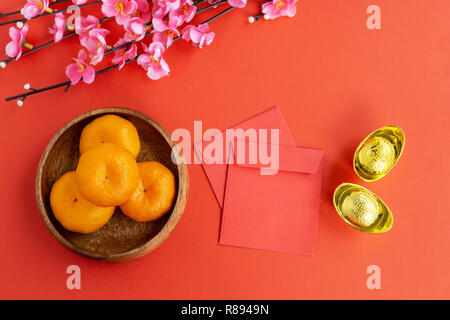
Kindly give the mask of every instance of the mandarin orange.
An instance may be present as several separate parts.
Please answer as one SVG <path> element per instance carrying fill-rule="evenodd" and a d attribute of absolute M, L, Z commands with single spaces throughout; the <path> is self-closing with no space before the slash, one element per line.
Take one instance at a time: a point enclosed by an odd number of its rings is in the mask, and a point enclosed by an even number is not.
<path fill-rule="evenodd" d="M 76 175 L 79 186 L 80 192 L 85 198 L 97 205 L 102 206 L 111 206 L 120 205 L 126 202 L 136 189 L 139 181 L 139 169 L 134 157 L 130 152 L 125 149 L 111 143 L 104 143 L 87 151 L 81 155 L 76 171 Z"/>
<path fill-rule="evenodd" d="M 157 220 L 171 209 L 176 193 L 176 184 L 174 175 L 171 171 L 159 162 L 152 161 L 150 162 L 142 162 L 138 163 L 140 175 L 140 180 L 136 189 L 129 200 L 125 204 L 121 205 L 121 210 L 128 216 L 138 222 L 144 222 Z"/>
<path fill-rule="evenodd" d="M 71 171 L 66 173 L 55 182 L 51 190 L 50 199 L 50 203 L 55 217 L 65 229 L 75 232 L 82 233 L 90 233 L 99 229 L 109 221 L 114 212 L 115 207 L 101 207 L 94 204 L 87 200 L 80 194 L 77 182 L 75 171 Z"/>
<path fill-rule="evenodd" d="M 88 150 L 98 146 L 103 143 L 113 143 L 131 152 L 136 159 L 140 151 L 140 142 L 138 133 L 136 127 L 129 121 L 117 115 L 105 115 L 94 120 L 83 129 L 80 140 L 80 153 L 82 154 Z"/>

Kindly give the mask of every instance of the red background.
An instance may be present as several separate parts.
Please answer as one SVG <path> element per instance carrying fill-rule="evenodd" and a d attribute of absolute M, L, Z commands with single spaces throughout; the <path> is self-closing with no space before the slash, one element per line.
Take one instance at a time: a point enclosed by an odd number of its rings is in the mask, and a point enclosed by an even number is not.
<path fill-rule="evenodd" d="M 62 89 L 30 97 L 21 109 L 13 102 L 0 102 L 0 143 L 2 156 L 0 160 L 0 298 L 82 298 L 213 299 L 388 298 L 450 298 L 450 235 L 449 166 L 450 108 L 450 2 L 446 0 L 305 1 L 299 1 L 297 17 L 248 24 L 247 17 L 258 11 L 254 0 L 247 8 L 232 11 L 210 25 L 217 35 L 211 46 L 200 50 L 180 40 L 165 55 L 172 71 L 170 77 L 157 81 L 150 81 L 137 65 L 128 65 L 122 70 L 98 76 L 94 85 L 79 84 L 65 94 Z M 200 165 L 189 165 L 190 193 L 186 210 L 176 229 L 165 243 L 149 255 L 129 263 L 110 264 L 93 261 L 70 252 L 55 240 L 41 220 L 35 201 L 35 174 L 42 151 L 55 132 L 64 124 L 80 113 L 100 107 L 117 106 L 132 108 L 150 115 L 171 131 L 177 128 L 193 129 L 193 120 L 203 120 L 203 128 L 227 128 L 275 105 L 279 106 L 298 145 L 325 149 L 326 157 L 316 256 L 312 257 L 223 246 L 218 244 L 221 211 Z M 80 49 L 74 37 L 10 64 L 0 74 L 0 98 L 22 92 L 25 82 L 39 88 L 65 80 L 64 69 Z M 354 182 L 368 187 L 382 198 L 394 213 L 394 228 L 385 235 L 369 235 L 352 229 L 340 220 L 332 205 L 332 192 L 341 182 Z M 358 179 L 352 168 L 353 152 L 360 140 L 373 130 L 386 124 L 396 124 L 406 132 L 406 149 L 397 166 L 383 179 L 369 184 Z M 66 289 L 66 267 L 72 264 L 80 265 L 82 273 L 82 290 Z M 366 9 L 371 3 L 381 6 L 382 30 L 367 30 Z M 52 20 L 32 21 L 29 41 L 35 45 L 44 42 L 45 27 Z M 381 290 L 368 290 L 366 268 L 373 263 L 381 268 Z M 0 6 L 4 13 L 17 8 L 17 0 L 4 0 Z M 6 26 L 1 28 L 0 43 L 5 46 L 8 40 Z"/>

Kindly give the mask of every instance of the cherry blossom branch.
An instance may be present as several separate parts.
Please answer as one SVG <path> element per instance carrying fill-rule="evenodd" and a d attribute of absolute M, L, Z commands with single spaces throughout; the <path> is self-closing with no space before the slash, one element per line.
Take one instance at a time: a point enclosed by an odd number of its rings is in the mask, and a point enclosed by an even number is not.
<path fill-rule="evenodd" d="M 32 53 L 49 46 L 56 43 L 54 40 L 52 40 L 37 46 L 36 46 L 29 50 L 22 53 L 22 57 Z M 11 62 L 16 59 L 15 57 L 11 57 L 0 61 L 0 66 L 1 68 L 5 68 L 7 64 Z M 64 37 L 60 40 L 68 38 L 76 34 L 74 30 L 62 36 Z M 114 17 L 105 17 L 99 20 L 100 24 Z"/>
<path fill-rule="evenodd" d="M 267 0 L 262 3 L 261 2 L 260 8 L 261 6 L 261 12 L 258 14 L 254 16 L 250 16 L 248 19 L 249 23 L 252 23 L 259 20 L 264 16 L 263 9 L 262 9 L 265 4 L 270 2 L 273 0 Z"/>
<path fill-rule="evenodd" d="M 52 40 L 31 49 L 22 53 L 22 57 L 37 51 L 55 43 L 56 41 Z M 118 47 L 112 48 L 104 53 L 107 54 L 129 46 L 136 41 L 131 41 L 133 42 L 128 42 Z M 227 1 L 222 1 L 220 2 L 216 2 L 213 4 L 204 8 L 197 10 L 196 14 L 200 13 L 206 10 L 224 3 Z M 15 57 L 11 57 L 0 61 L 0 67 L 5 68 L 7 64 L 15 60 Z M 76 33 L 72 31 L 64 35 L 62 39 L 65 39 L 75 34 Z M 194 1 L 194 5 L 200 5 L 208 0 L 197 0 L 199 1 Z M 100 23 L 102 23 L 112 18 L 113 17 L 107 17 L 100 19 Z M 64 0 L 54 3 L 60 3 L 65 2 L 71 0 Z M 146 36 L 150 34 L 149 32 Z"/>
<path fill-rule="evenodd" d="M 15 11 L 3 14 L 4 13 L 0 13 L 0 18 L 2 18 L 8 16 L 15 15 L 21 13 L 21 10 L 16 10 L 18 11 Z"/>
<path fill-rule="evenodd" d="M 15 11 L 7 13 L 0 13 L 0 18 L 17 14 L 20 14 L 21 12 L 21 10 L 16 10 L 18 11 Z M 58 1 L 52 0 L 54 2 L 50 5 L 55 5 L 66 2 L 71 1 L 69 0 L 62 0 Z"/>
<path fill-rule="evenodd" d="M 227 2 L 229 1 L 222 1 L 216 0 L 214 1 L 210 5 L 203 8 L 199 8 L 196 13 L 197 14 L 207 10 L 211 8 L 214 8 L 218 6 Z M 207 0 L 203 1 L 206 2 L 206 1 Z"/>
<path fill-rule="evenodd" d="M 227 0 L 223 0 L 214 3 L 210 5 L 203 8 L 199 8 L 196 12 L 195 15 L 196 15 L 205 11 L 212 8 L 219 6 L 228 2 Z M 119 46 L 110 49 L 106 51 L 105 51 L 104 55 L 111 53 L 130 46 L 131 45 L 136 42 L 134 39 L 133 41 L 127 42 Z M 152 34 L 153 34 L 153 30 L 151 30 L 144 35 L 144 38 Z M 196 3 L 193 4 L 198 5 L 203 3 L 207 1 L 208 0 L 201 0 Z M 175 38 L 174 37 L 174 42 L 177 38 L 181 37 L 180 35 L 179 37 Z"/>
<path fill-rule="evenodd" d="M 30 91 L 21 94 L 9 97 L 4 100 L 9 101 L 16 100 L 20 99 L 18 103 L 19 106 L 22 105 L 24 100 L 29 96 L 43 92 L 63 87 L 67 87 L 65 89 L 66 92 L 71 86 L 71 81 L 69 80 L 54 85 L 38 89 L 30 88 L 28 84 L 24 86 L 25 89 Z M 234 9 L 235 7 L 230 6 L 230 7 L 220 12 L 214 16 L 202 22 L 201 24 L 205 24 L 211 22 L 215 20 Z M 118 64 L 96 71 L 94 75 L 99 75 L 119 68 Z M 137 57 L 125 61 L 125 65 L 135 61 L 138 59 L 138 55 Z M 211 8 L 218 6 L 222 2 L 228 2 L 225 0 L 224 1 L 218 2 L 207 7 Z M 173 39 L 173 43 L 174 42 L 182 38 L 182 35 L 181 35 Z M 106 52 L 110 53 L 114 49 L 118 50 L 116 47 Z M 147 32 L 146 36 L 151 33 L 152 32 Z M 130 42 L 129 45 L 134 42 Z M 123 45 L 125 48 L 126 44 Z"/>
<path fill-rule="evenodd" d="M 59 13 L 64 12 L 68 9 L 66 7 L 65 9 L 57 10 L 53 10 L 52 12 L 48 12 L 31 18 L 32 19 L 34 19 L 47 16 L 49 15 L 53 15 Z M 27 19 L 25 18 L 20 18 L 22 19 L 17 19 L 0 23 L 0 27 L 1 26 L 12 24 L 19 22 L 23 23 L 27 21 Z M 76 6 L 79 8 L 83 8 L 95 5 L 102 3 L 102 1 L 101 0 L 81 5 Z"/>
<path fill-rule="evenodd" d="M 206 24 L 215 20 L 225 14 L 234 9 L 235 7 L 232 6 L 226 9 L 214 16 L 202 22 L 201 24 Z M 216 6 L 222 3 L 228 2 L 226 1 L 221 1 L 223 2 L 218 2 L 211 6 Z M 179 36 L 173 40 L 181 38 L 182 35 Z"/>

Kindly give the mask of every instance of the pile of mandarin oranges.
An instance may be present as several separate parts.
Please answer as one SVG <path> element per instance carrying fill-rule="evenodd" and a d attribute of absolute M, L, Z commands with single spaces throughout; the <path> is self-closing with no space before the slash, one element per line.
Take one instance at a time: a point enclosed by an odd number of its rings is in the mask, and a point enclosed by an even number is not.
<path fill-rule="evenodd" d="M 130 218 L 138 222 L 145 222 L 157 220 L 171 209 L 176 193 L 176 184 L 174 175 L 170 170 L 160 163 L 155 161 L 143 162 L 135 162 L 140 152 L 140 139 L 136 128 L 130 121 L 115 115 L 106 115 L 95 119 L 84 128 L 81 134 L 79 147 L 81 155 L 76 170 L 65 173 L 53 184 L 50 196 L 50 202 L 54 215 L 63 227 L 71 231 L 85 234 L 93 232 L 105 225 L 111 218 L 117 206 L 120 206 L 121 211 Z"/>

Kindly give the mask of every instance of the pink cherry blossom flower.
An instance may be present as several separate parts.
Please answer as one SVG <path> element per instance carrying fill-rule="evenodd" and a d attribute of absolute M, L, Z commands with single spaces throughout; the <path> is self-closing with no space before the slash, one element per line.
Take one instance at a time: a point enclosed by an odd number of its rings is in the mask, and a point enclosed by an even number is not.
<path fill-rule="evenodd" d="M 54 42 L 56 43 L 60 41 L 63 37 L 66 27 L 66 20 L 63 14 L 64 13 L 58 13 L 55 15 L 54 26 L 49 28 L 49 33 L 54 35 Z"/>
<path fill-rule="evenodd" d="M 135 0 L 135 1 L 137 4 L 137 9 L 133 15 L 131 16 L 136 17 L 137 17 L 142 19 L 144 23 L 146 23 L 150 22 L 151 18 L 151 11 L 150 6 L 147 0 Z"/>
<path fill-rule="evenodd" d="M 293 17 L 296 13 L 296 6 L 297 0 L 273 0 L 273 1 L 266 3 L 262 6 L 262 10 L 265 19 L 274 19 L 283 16 Z"/>
<path fill-rule="evenodd" d="M 181 0 L 179 8 L 170 12 L 169 15 L 169 21 L 173 23 L 176 27 L 180 26 L 184 23 L 190 22 L 193 18 L 194 17 L 197 10 L 197 7 L 193 4 L 192 0 Z"/>
<path fill-rule="evenodd" d="M 101 9 L 104 15 L 108 17 L 114 16 L 118 24 L 121 25 L 125 24 L 128 19 L 135 13 L 138 7 L 136 2 L 133 0 L 102 0 L 103 3 Z"/>
<path fill-rule="evenodd" d="M 239 8 L 242 8 L 246 6 L 247 2 L 247 0 L 228 0 L 228 2 L 231 6 Z"/>
<path fill-rule="evenodd" d="M 161 19 L 170 12 L 176 10 L 180 7 L 181 1 L 182 0 L 154 0 L 153 3 L 153 9 L 152 13 L 154 18 L 161 18 Z"/>
<path fill-rule="evenodd" d="M 76 5 L 82 5 L 86 3 L 87 3 L 88 0 L 72 0 L 72 2 Z"/>
<path fill-rule="evenodd" d="M 158 18 L 154 18 L 152 21 L 153 26 L 156 31 L 154 34 L 153 39 L 154 42 L 159 42 L 163 44 L 164 46 L 169 47 L 173 42 L 174 35 L 176 38 L 180 35 L 179 31 L 176 29 L 173 21 L 169 21 L 169 25 L 166 24 L 162 19 Z"/>
<path fill-rule="evenodd" d="M 130 19 L 125 23 L 124 27 L 126 32 L 124 38 L 127 42 L 134 41 L 139 41 L 143 39 L 147 31 L 146 27 L 142 19 L 137 17 L 135 17 Z"/>
<path fill-rule="evenodd" d="M 86 61 L 88 57 L 86 52 L 83 48 L 79 53 L 77 58 L 72 59 L 76 62 L 73 64 L 71 64 L 66 67 L 66 76 L 71 80 L 71 84 L 74 85 L 78 83 L 82 79 L 83 83 L 92 84 L 95 78 L 95 71 L 93 67 L 89 65 Z"/>
<path fill-rule="evenodd" d="M 137 62 L 142 68 L 147 71 L 147 76 L 153 80 L 157 80 L 169 74 L 170 70 L 168 65 L 162 56 L 165 50 L 163 44 L 156 42 L 152 42 L 148 48 L 144 43 L 143 46 L 145 52 L 138 57 Z"/>
<path fill-rule="evenodd" d="M 26 42 L 25 38 L 28 32 L 28 25 L 26 24 L 21 28 L 23 29 L 18 29 L 15 27 L 10 27 L 9 32 L 10 38 L 11 36 L 11 40 L 6 46 L 6 53 L 9 57 L 14 58 L 15 56 L 16 60 L 19 60 L 22 54 L 22 49 Z"/>
<path fill-rule="evenodd" d="M 137 55 L 137 45 L 134 43 L 130 45 L 128 49 L 125 47 L 115 52 L 115 55 L 112 60 L 113 63 L 119 65 L 119 70 L 121 70 L 124 66 L 126 61 L 129 60 L 134 59 Z M 120 39 L 114 46 L 114 47 L 118 47 L 128 42 L 124 39 Z"/>
<path fill-rule="evenodd" d="M 201 48 L 205 45 L 209 45 L 213 40 L 215 36 L 215 32 L 208 32 L 209 28 L 208 24 L 202 24 L 197 27 L 190 25 L 186 26 L 182 31 L 182 38 L 187 41 L 192 41 L 193 44 L 196 45 Z"/>
<path fill-rule="evenodd" d="M 101 28 L 95 28 L 90 30 L 86 35 L 80 36 L 80 41 L 81 45 L 85 47 L 88 50 L 91 60 L 90 64 L 95 65 L 102 61 L 104 56 L 105 49 L 107 44 L 105 38 L 109 31 L 105 29 Z"/>
<path fill-rule="evenodd" d="M 90 29 L 91 30 L 98 27 L 99 23 L 99 19 L 97 17 L 90 15 L 86 17 L 80 16 L 76 18 L 74 22 L 75 24 L 75 30 L 76 34 L 81 35 L 88 33 Z"/>
<path fill-rule="evenodd" d="M 48 10 L 49 6 L 49 0 L 27 0 L 27 2 L 24 6 L 21 12 L 26 19 L 30 19 L 43 13 Z"/>

